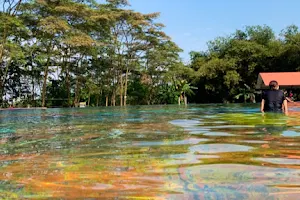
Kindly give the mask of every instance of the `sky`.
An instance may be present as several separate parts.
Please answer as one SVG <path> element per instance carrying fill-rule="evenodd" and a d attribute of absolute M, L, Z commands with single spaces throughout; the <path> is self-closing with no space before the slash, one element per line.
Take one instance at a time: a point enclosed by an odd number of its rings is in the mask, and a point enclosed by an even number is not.
<path fill-rule="evenodd" d="M 300 27 L 300 0 L 128 0 L 131 5 L 130 9 L 143 13 L 160 12 L 161 14 L 157 20 L 166 26 L 164 30 L 181 49 L 185 50 L 181 55 L 184 62 L 189 62 L 189 51 L 205 51 L 207 48 L 207 42 L 219 36 L 226 36 L 234 32 L 238 29 L 243 29 L 247 26 L 252 25 L 267 25 L 271 27 L 277 35 L 281 30 L 292 24 L 294 24 Z"/>

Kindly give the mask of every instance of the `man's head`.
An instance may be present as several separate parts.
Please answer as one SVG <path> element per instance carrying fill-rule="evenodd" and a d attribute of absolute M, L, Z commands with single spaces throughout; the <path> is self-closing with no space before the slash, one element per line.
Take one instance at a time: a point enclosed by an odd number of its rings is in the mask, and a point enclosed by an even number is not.
<path fill-rule="evenodd" d="M 271 82 L 270 80 L 269 86 L 271 90 L 278 90 L 279 88 L 278 82 L 274 80 L 272 80 Z"/>

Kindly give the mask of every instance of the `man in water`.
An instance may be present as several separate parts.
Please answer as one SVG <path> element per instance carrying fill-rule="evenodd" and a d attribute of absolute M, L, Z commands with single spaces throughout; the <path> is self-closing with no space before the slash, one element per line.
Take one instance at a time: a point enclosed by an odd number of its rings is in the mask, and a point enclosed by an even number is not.
<path fill-rule="evenodd" d="M 287 100 L 286 99 L 283 91 L 281 90 L 279 90 L 279 86 L 278 82 L 273 80 L 269 84 L 269 90 L 264 92 L 262 96 L 261 107 L 261 111 L 262 113 L 267 112 L 281 113 L 283 112 L 286 114 L 288 114 Z"/>

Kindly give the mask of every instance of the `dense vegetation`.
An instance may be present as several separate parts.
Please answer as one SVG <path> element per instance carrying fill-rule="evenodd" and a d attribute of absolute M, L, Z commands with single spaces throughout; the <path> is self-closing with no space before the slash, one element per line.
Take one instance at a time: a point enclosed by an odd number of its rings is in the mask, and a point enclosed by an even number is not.
<path fill-rule="evenodd" d="M 257 79 L 260 72 L 291 72 L 300 70 L 300 33 L 297 26 L 293 25 L 286 27 L 277 37 L 269 26 L 248 26 L 243 30 L 239 30 L 227 37 L 223 37 L 217 38 L 213 41 L 208 42 L 208 52 L 191 52 L 191 63 L 190 67 L 195 71 L 193 80 L 193 84 L 197 85 L 199 89 L 196 96 L 198 102 L 228 102 L 236 101 L 239 96 L 241 101 L 249 99 L 255 92 L 254 90 Z"/>
<path fill-rule="evenodd" d="M 244 30 L 238 30 L 230 36 L 218 38 L 208 43 L 208 50 L 204 52 L 191 52 L 191 63 L 185 66 L 180 59 L 179 54 L 182 50 L 163 32 L 164 25 L 158 22 L 159 13 L 144 14 L 128 9 L 128 2 L 124 0 L 108 0 L 102 3 L 98 3 L 93 0 L 5 0 L 1 6 L 0 17 L 0 96 L 1 106 L 6 107 L 13 102 L 15 106 L 77 106 L 79 102 L 84 101 L 91 106 L 149 104 L 168 104 L 186 101 L 199 103 L 212 102 L 227 102 L 240 101 L 235 97 L 251 96 L 259 72 L 268 71 L 296 71 L 300 69 L 300 34 L 297 26 L 288 26 L 277 38 L 269 26 L 254 26 L 248 27 Z"/>

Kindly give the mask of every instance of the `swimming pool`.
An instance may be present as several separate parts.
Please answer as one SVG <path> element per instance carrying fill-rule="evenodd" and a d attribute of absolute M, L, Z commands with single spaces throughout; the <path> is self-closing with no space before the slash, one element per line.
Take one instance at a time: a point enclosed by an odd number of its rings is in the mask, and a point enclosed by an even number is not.
<path fill-rule="evenodd" d="M 112 199 L 116 198 L 125 199 L 297 199 L 300 192 L 300 115 L 292 108 L 289 116 L 277 115 L 260 115 L 258 105 L 231 105 L 213 105 L 165 106 L 135 106 L 108 108 L 93 108 L 0 111 L 0 198 L 15 199 L 25 198 L 32 199 L 54 198 L 61 199 Z"/>

